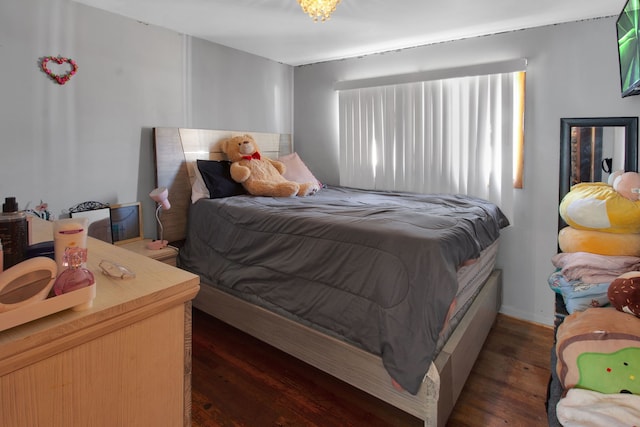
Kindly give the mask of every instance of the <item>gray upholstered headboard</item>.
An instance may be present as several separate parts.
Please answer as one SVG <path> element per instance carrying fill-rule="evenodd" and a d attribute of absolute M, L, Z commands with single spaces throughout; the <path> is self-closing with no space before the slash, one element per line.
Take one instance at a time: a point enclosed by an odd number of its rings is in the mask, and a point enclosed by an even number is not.
<path fill-rule="evenodd" d="M 188 212 L 191 201 L 191 186 L 195 177 L 196 159 L 219 160 L 226 158 L 219 148 L 219 142 L 223 140 L 237 135 L 250 134 L 257 142 L 263 155 L 274 158 L 293 152 L 291 134 L 261 133 L 257 132 L 158 127 L 154 131 L 156 187 L 168 187 L 171 210 L 161 212 L 161 218 L 164 230 L 163 238 L 171 242 L 183 240 L 186 236 L 186 231 Z"/>

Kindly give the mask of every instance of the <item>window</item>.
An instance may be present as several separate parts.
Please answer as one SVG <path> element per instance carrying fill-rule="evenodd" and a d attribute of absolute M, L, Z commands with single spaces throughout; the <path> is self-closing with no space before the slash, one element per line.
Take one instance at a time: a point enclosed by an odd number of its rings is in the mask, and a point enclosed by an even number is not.
<path fill-rule="evenodd" d="M 340 185 L 358 188 L 433 193 L 451 193 L 466 194 L 486 199 L 498 204 L 509 217 L 512 211 L 513 188 L 522 187 L 522 163 L 524 100 L 524 71 L 509 71 L 488 74 L 427 80 L 354 88 L 339 84 L 340 144 Z"/>

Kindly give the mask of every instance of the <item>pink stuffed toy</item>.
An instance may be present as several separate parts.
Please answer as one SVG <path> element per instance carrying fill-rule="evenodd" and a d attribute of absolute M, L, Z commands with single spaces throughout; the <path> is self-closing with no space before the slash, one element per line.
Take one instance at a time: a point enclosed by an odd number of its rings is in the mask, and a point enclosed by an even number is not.
<path fill-rule="evenodd" d="M 626 198 L 633 201 L 639 201 L 640 185 L 640 174 L 636 172 L 626 172 L 614 178 L 613 186 L 616 191 Z"/>

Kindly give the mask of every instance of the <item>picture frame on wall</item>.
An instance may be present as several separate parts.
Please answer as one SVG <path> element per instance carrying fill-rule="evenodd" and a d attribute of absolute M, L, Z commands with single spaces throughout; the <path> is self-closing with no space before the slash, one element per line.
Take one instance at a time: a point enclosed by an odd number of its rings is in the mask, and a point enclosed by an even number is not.
<path fill-rule="evenodd" d="M 119 245 L 143 239 L 142 207 L 140 202 L 134 202 L 132 203 L 118 204 L 110 206 L 111 226 L 113 243 Z"/>

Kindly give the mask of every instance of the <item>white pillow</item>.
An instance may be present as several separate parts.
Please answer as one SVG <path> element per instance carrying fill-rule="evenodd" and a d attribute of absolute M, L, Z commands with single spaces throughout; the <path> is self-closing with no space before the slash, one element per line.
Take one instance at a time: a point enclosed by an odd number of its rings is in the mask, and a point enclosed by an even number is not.
<path fill-rule="evenodd" d="M 191 198 L 192 204 L 202 198 L 209 198 L 210 194 L 208 189 L 197 166 L 193 167 L 194 173 L 195 178 L 193 182 L 191 190 L 192 190 Z"/>

